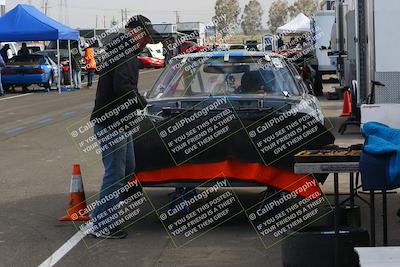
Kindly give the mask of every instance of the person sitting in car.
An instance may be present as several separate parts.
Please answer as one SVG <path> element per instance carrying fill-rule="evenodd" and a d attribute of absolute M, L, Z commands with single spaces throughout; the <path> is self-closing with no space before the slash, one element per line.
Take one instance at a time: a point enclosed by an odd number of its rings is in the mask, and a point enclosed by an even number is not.
<path fill-rule="evenodd" d="M 18 52 L 18 55 L 26 56 L 30 54 L 29 50 L 27 46 L 27 43 L 22 43 L 22 47 L 21 48 Z"/>

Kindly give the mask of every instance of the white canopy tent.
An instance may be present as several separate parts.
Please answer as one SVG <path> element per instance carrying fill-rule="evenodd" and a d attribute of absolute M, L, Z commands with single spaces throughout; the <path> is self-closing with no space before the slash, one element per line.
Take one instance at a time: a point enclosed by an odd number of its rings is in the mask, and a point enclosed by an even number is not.
<path fill-rule="evenodd" d="M 311 19 L 306 16 L 302 13 L 298 15 L 292 20 L 286 24 L 278 28 L 276 32 L 281 34 L 285 33 L 287 34 L 294 33 L 298 33 L 311 32 Z"/>

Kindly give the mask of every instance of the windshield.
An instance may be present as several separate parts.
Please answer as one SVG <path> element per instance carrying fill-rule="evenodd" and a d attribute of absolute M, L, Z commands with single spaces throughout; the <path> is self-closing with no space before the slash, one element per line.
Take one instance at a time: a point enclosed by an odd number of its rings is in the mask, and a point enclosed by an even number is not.
<path fill-rule="evenodd" d="M 16 65 L 20 66 L 35 65 L 41 65 L 46 63 L 45 58 L 42 56 L 34 56 L 30 55 L 32 56 L 16 56 L 11 59 L 7 62 L 7 65 Z"/>
<path fill-rule="evenodd" d="M 228 48 L 231 50 L 243 50 L 247 48 L 243 45 L 232 45 Z"/>
<path fill-rule="evenodd" d="M 152 56 L 149 50 L 147 48 L 145 49 L 137 55 L 140 57 L 152 57 Z"/>
<path fill-rule="evenodd" d="M 280 58 L 266 59 L 263 57 L 249 57 L 232 57 L 228 60 L 221 57 L 212 58 L 198 57 L 173 59 L 158 80 L 149 94 L 149 98 L 191 97 L 234 95 L 257 95 L 288 96 L 292 95 L 297 96 L 301 94 L 295 81 L 284 60 Z"/>

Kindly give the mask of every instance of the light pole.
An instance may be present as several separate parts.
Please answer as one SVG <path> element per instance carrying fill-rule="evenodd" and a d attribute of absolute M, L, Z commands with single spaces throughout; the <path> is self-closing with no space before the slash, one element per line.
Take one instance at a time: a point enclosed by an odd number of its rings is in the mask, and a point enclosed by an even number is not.
<path fill-rule="evenodd" d="M 0 14 L 2 17 L 5 13 L 6 0 L 0 0 Z"/>

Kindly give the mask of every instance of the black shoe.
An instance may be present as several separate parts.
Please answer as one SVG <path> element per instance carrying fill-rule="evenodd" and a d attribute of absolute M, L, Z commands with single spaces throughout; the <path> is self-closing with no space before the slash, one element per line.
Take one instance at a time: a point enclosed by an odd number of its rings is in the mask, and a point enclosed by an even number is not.
<path fill-rule="evenodd" d="M 115 230 L 109 233 L 103 233 L 93 232 L 87 235 L 93 238 L 108 239 L 123 239 L 127 237 L 128 235 L 128 233 L 124 230 Z"/>

